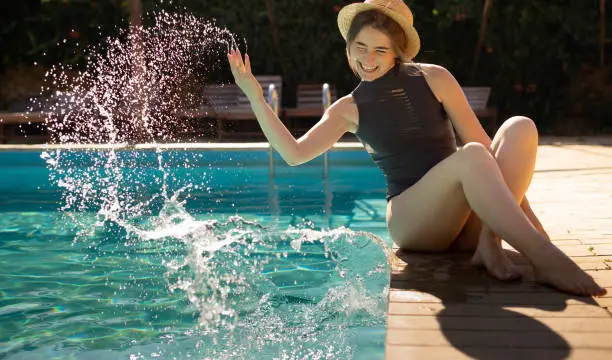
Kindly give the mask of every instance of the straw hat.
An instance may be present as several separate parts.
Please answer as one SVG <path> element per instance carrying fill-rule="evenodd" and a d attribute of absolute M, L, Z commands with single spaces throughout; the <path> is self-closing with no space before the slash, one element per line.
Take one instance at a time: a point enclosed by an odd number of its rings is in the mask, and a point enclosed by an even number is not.
<path fill-rule="evenodd" d="M 337 21 L 342 37 L 346 40 L 349 29 L 354 18 L 359 13 L 370 10 L 375 10 L 380 12 L 391 18 L 401 26 L 405 33 L 407 41 L 407 45 L 403 51 L 403 55 L 408 59 L 413 59 L 419 51 L 420 47 L 420 40 L 417 32 L 413 26 L 413 16 L 411 11 L 405 3 L 401 0 L 366 0 L 362 3 L 356 3 L 348 5 L 342 8 L 338 15 Z"/>

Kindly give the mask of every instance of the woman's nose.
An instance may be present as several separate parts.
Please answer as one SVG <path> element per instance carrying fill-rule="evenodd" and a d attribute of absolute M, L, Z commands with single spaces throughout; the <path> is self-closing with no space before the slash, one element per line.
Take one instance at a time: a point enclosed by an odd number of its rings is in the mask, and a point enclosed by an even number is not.
<path fill-rule="evenodd" d="M 371 52 L 367 54 L 366 59 L 368 63 L 369 63 L 373 62 L 375 58 L 375 54 Z"/>

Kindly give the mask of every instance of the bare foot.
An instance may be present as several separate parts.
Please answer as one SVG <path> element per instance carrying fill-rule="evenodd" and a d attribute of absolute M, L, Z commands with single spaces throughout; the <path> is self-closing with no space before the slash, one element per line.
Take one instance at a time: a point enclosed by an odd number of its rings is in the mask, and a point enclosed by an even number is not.
<path fill-rule="evenodd" d="M 538 254 L 533 257 L 534 274 L 537 282 L 549 285 L 562 291 L 576 295 L 583 296 L 602 296 L 606 294 L 606 290 L 598 285 L 592 277 L 581 269 L 567 256 L 552 244 L 546 244 Z"/>
<path fill-rule="evenodd" d="M 471 263 L 476 266 L 484 266 L 490 275 L 501 281 L 512 281 L 520 279 L 522 277 L 522 273 L 520 269 L 512 263 L 512 262 L 505 254 L 501 246 L 501 241 L 496 235 L 485 229 L 484 228 L 480 235 L 478 246 L 472 258 Z"/>

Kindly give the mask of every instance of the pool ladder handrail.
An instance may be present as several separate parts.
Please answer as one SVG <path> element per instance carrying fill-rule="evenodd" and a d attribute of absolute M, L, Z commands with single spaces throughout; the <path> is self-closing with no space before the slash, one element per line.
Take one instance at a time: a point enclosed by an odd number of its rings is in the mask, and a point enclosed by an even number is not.
<path fill-rule="evenodd" d="M 267 103 L 278 117 L 280 110 L 278 94 L 274 84 L 270 84 L 268 90 Z M 327 110 L 331 104 L 331 95 L 330 88 L 328 83 L 324 83 L 322 87 L 322 101 L 323 111 Z M 269 146 L 269 177 L 275 177 L 274 160 L 274 150 L 271 144 Z M 324 161 L 323 170 L 324 179 L 327 179 L 329 174 L 328 169 L 328 153 L 326 150 L 323 155 L 324 156 L 323 161 Z"/>
<path fill-rule="evenodd" d="M 274 150 L 271 144 L 269 146 L 269 171 L 271 212 L 277 216 L 279 216 L 281 212 L 279 204 L 278 190 L 275 184 Z M 324 178 L 324 184 L 325 202 L 324 209 L 327 220 L 327 224 L 330 229 L 333 227 L 332 208 L 332 200 L 333 196 L 329 182 L 328 161 L 328 153 L 327 151 L 323 153 L 324 159 L 324 168 L 323 172 Z M 273 83 L 268 86 L 268 95 L 266 101 L 276 115 L 279 116 L 279 105 L 278 94 Z M 329 84 L 325 83 L 322 87 L 322 100 L 323 110 L 326 111 L 331 104 L 331 94 Z"/>
<path fill-rule="evenodd" d="M 274 113 L 278 116 L 280 112 L 278 97 L 278 93 L 273 83 L 271 83 L 268 88 L 268 92 L 267 101 L 268 104 L 271 108 Z M 274 176 L 274 150 L 272 144 L 269 144 L 269 175 L 272 179 Z"/>

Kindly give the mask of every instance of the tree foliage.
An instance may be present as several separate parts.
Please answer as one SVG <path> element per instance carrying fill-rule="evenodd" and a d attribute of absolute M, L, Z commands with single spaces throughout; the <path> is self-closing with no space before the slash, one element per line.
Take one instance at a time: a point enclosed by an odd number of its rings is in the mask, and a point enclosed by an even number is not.
<path fill-rule="evenodd" d="M 556 121 L 568 115 L 588 115 L 595 98 L 600 109 L 612 108 L 612 97 L 584 83 L 611 72 L 598 66 L 599 0 L 532 0 L 494 1 L 489 13 L 487 30 L 480 56 L 479 66 L 474 78 L 470 77 L 482 16 L 484 0 L 405 0 L 415 15 L 415 25 L 421 36 L 422 49 L 415 61 L 436 63 L 448 67 L 462 85 L 492 86 L 492 102 L 499 108 L 501 117 L 519 113 L 533 117 L 541 128 L 552 127 Z M 282 74 L 285 80 L 283 100 L 287 105 L 295 101 L 293 91 L 298 83 L 312 83 L 327 82 L 335 84 L 341 95 L 350 92 L 357 82 L 346 63 L 345 46 L 336 26 L 337 11 L 352 1 L 338 0 L 187 0 L 163 1 L 143 0 L 144 12 L 162 9 L 191 12 L 206 19 L 213 19 L 236 34 L 238 42 L 251 56 L 256 74 Z M 55 62 L 81 64 L 86 61 L 83 49 L 89 44 L 99 43 L 102 37 L 115 34 L 117 28 L 128 26 L 129 0 L 28 0 L 3 2 L 0 8 L 5 26 L 0 30 L 2 55 L 1 72 L 35 62 L 45 65 Z M 230 81 L 227 70 L 217 75 Z M 60 46 L 65 38 L 71 46 Z M 274 41 L 273 31 L 277 33 L 278 43 Z M 270 14 L 275 22 L 273 27 L 270 21 Z"/>

